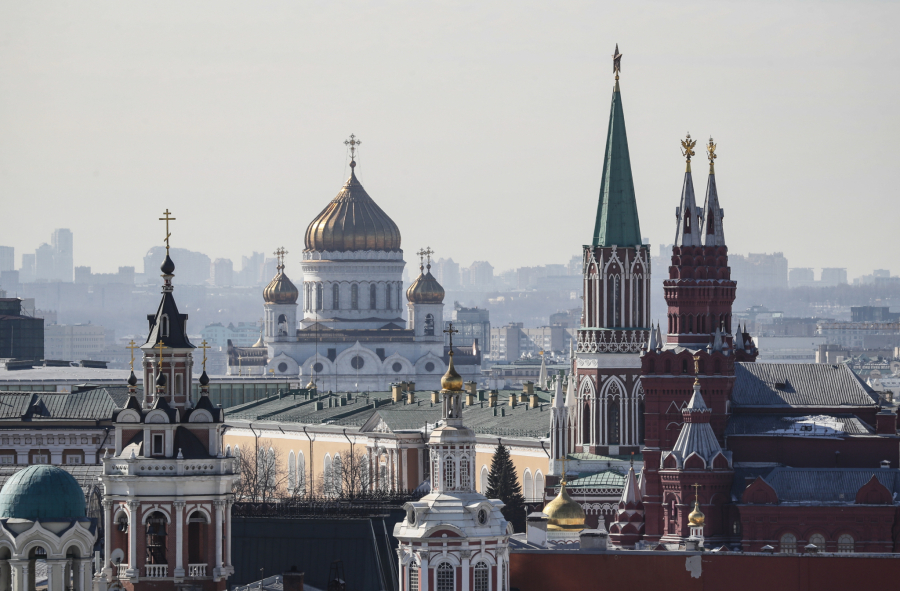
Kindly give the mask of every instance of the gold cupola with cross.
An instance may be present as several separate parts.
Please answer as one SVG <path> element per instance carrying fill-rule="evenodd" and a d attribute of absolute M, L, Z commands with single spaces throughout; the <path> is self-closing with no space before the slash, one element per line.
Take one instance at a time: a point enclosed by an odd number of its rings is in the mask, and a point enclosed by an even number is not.
<path fill-rule="evenodd" d="M 407 300 L 408 318 L 407 328 L 415 331 L 416 340 L 423 341 L 443 341 L 441 333 L 443 326 L 443 301 L 445 293 L 443 288 L 431 272 L 431 256 L 435 253 L 429 246 L 417 252 L 420 259 L 420 273 L 406 291 Z"/>

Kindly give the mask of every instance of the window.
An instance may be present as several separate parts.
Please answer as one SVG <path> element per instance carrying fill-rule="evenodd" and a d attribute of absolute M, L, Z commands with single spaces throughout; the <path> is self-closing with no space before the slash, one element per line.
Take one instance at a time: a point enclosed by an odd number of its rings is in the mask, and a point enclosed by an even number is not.
<path fill-rule="evenodd" d="M 443 562 L 436 568 L 436 591 L 455 591 L 455 569 L 449 562 Z"/>
<path fill-rule="evenodd" d="M 469 468 L 469 458 L 463 457 L 460 461 L 460 488 L 464 489 L 468 489 L 470 487 L 469 476 L 470 471 Z"/>
<path fill-rule="evenodd" d="M 331 496 L 332 486 L 332 477 L 333 473 L 332 468 L 332 461 L 330 455 L 326 455 L 323 462 L 323 491 L 326 496 Z"/>
<path fill-rule="evenodd" d="M 843 553 L 854 553 L 854 537 L 848 534 L 842 534 L 838 539 L 838 552 Z"/>
<path fill-rule="evenodd" d="M 161 336 L 165 337 L 169 337 L 169 319 L 167 315 L 163 315 L 162 320 L 161 332 Z"/>
<path fill-rule="evenodd" d="M 156 511 L 151 514 L 146 523 L 146 563 L 155 565 L 160 564 L 167 564 L 166 553 L 166 539 L 167 535 L 166 528 L 167 524 L 164 514 L 158 511 Z"/>
<path fill-rule="evenodd" d="M 620 305 L 619 278 L 617 275 L 609 277 L 608 282 L 608 288 L 607 301 L 608 305 L 607 314 L 607 326 L 612 327 L 618 327 L 621 325 L 620 314 Z"/>
<path fill-rule="evenodd" d="M 66 458 L 66 465 L 79 465 L 83 464 L 82 456 L 78 455 L 68 455 Z"/>
<path fill-rule="evenodd" d="M 392 285 L 388 284 L 385 287 L 385 308 L 387 309 L 391 309 L 391 286 Z"/>
<path fill-rule="evenodd" d="M 362 491 L 367 492 L 371 490 L 371 484 L 369 481 L 369 459 L 368 455 L 364 455 L 361 460 L 360 469 L 360 481 L 361 479 L 360 487 Z"/>
<path fill-rule="evenodd" d="M 370 286 L 369 309 L 377 309 L 376 288 L 376 284 L 371 284 Z"/>
<path fill-rule="evenodd" d="M 342 479 L 343 475 L 342 470 L 342 461 L 339 454 L 335 454 L 332 464 L 332 488 L 334 496 L 339 496 L 342 492 L 342 486 L 343 482 Z"/>
<path fill-rule="evenodd" d="M 424 329 L 424 336 L 434 336 L 435 332 L 434 323 L 434 316 L 431 314 L 427 314 L 425 318 Z"/>
<path fill-rule="evenodd" d="M 323 288 L 321 283 L 317 283 L 315 287 L 316 297 L 315 306 L 316 304 L 316 310 L 321 310 L 323 307 Z"/>
<path fill-rule="evenodd" d="M 413 562 L 410 562 L 408 568 L 408 591 L 419 591 L 419 565 Z"/>
<path fill-rule="evenodd" d="M 336 310 L 340 310 L 340 292 L 339 285 L 335 284 L 332 287 L 332 297 L 333 295 L 332 309 Z"/>
<path fill-rule="evenodd" d="M 196 564 L 205 562 L 205 547 L 207 519 L 205 515 L 200 511 L 195 511 L 188 517 L 188 538 L 187 542 L 188 550 L 188 560 L 189 564 Z"/>
<path fill-rule="evenodd" d="M 523 476 L 523 491 L 526 502 L 533 502 L 533 484 L 532 475 L 530 471 L 526 470 Z"/>
<path fill-rule="evenodd" d="M 305 457 L 302 451 L 298 452 L 297 461 L 297 495 L 304 495 L 306 491 L 305 488 L 305 478 L 306 474 L 305 469 Z"/>
<path fill-rule="evenodd" d="M 489 567 L 485 562 L 481 561 L 475 565 L 474 572 L 474 591 L 489 591 Z"/>
<path fill-rule="evenodd" d="M 164 455 L 164 434 L 152 434 L 152 455 Z"/>
<path fill-rule="evenodd" d="M 535 476 L 534 485 L 534 497 L 535 501 L 539 502 L 543 502 L 543 500 L 545 481 L 543 474 L 539 471 Z"/>
<path fill-rule="evenodd" d="M 449 490 L 453 488 L 455 483 L 455 464 L 452 457 L 447 456 L 444 463 L 443 484 L 443 490 Z"/>
<path fill-rule="evenodd" d="M 826 545 L 826 541 L 825 537 L 821 534 L 814 534 L 810 536 L 809 543 L 814 545 L 820 550 L 824 550 Z"/>
<path fill-rule="evenodd" d="M 288 458 L 288 481 L 289 493 L 293 494 L 295 491 L 297 486 L 296 473 L 296 464 L 294 451 L 290 450 Z"/>
<path fill-rule="evenodd" d="M 351 284 L 351 309 L 355 310 L 359 309 L 359 288 L 358 284 Z"/>
<path fill-rule="evenodd" d="M 5 465 L 10 465 L 16 463 L 16 456 L 12 454 L 5 454 L 0 456 L 0 464 Z"/>
<path fill-rule="evenodd" d="M 780 539 L 780 553 L 795 554 L 797 550 L 797 540 L 795 535 L 790 533 L 783 534 Z"/>
<path fill-rule="evenodd" d="M 489 473 L 486 465 L 483 465 L 481 473 L 481 477 L 480 490 L 481 494 L 486 495 L 488 487 L 488 477 Z"/>
<path fill-rule="evenodd" d="M 49 457 L 47 454 L 37 453 L 32 455 L 32 464 L 49 464 Z"/>
<path fill-rule="evenodd" d="M 607 422 L 607 427 L 608 445 L 620 445 L 619 428 L 619 402 L 616 400 L 612 400 L 608 403 Z"/>

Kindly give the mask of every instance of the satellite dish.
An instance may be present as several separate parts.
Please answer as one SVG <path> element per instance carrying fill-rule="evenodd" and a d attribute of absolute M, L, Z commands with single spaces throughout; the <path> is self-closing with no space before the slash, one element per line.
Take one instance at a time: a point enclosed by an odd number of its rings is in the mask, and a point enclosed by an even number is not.
<path fill-rule="evenodd" d="M 900 376 L 900 361 L 892 361 L 890 364 L 890 368 L 893 375 L 896 376 Z"/>

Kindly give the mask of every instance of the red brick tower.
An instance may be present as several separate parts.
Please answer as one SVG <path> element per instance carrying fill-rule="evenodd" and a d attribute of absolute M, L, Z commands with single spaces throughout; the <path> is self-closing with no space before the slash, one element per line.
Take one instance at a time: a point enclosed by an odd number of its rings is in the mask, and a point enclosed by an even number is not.
<path fill-rule="evenodd" d="M 642 243 L 618 76 L 620 55 L 617 50 L 613 60 L 616 79 L 613 91 L 597 216 L 592 243 L 583 247 L 584 294 L 582 320 L 578 335 L 575 365 L 577 384 L 577 404 L 569 413 L 576 426 L 576 450 L 601 454 L 620 454 L 638 451 L 643 439 L 643 393 L 640 383 L 640 352 L 649 338 L 649 303 L 650 265 L 649 246 Z"/>
<path fill-rule="evenodd" d="M 664 340 L 659 327 L 654 331 L 648 351 L 641 356 L 642 383 L 646 399 L 644 456 L 647 487 L 645 502 L 647 541 L 657 541 L 669 530 L 659 472 L 664 452 L 672 450 L 686 421 L 682 413 L 694 393 L 693 383 L 699 381 L 708 414 L 705 419 L 720 446 L 724 443 L 724 431 L 730 412 L 729 402 L 734 382 L 734 364 L 738 361 L 755 361 L 757 352 L 749 336 L 738 329 L 732 334 L 731 311 L 737 284 L 730 277 L 723 226 L 724 211 L 719 205 L 714 173 L 715 145 L 711 138 L 707 147 L 710 169 L 705 205 L 702 209 L 696 205 L 690 163 L 696 141 L 688 136 L 682 143 L 687 162 L 680 204 L 676 211 L 677 230 L 668 279 L 663 283 L 668 309 L 667 334 Z"/>

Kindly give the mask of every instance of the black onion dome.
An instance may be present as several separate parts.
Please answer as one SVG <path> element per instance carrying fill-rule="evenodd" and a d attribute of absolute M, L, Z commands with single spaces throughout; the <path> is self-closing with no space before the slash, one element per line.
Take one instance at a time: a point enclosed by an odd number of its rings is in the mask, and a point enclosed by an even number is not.
<path fill-rule="evenodd" d="M 174 263 L 170 257 L 167 252 L 166 258 L 160 268 L 163 273 L 167 275 L 173 274 L 175 267 Z"/>
<path fill-rule="evenodd" d="M 407 290 L 406 294 L 409 302 L 419 304 L 438 304 L 442 303 L 445 295 L 444 289 L 430 272 L 430 265 L 428 265 L 428 269 L 424 274 L 420 267 L 420 274 Z"/>
<path fill-rule="evenodd" d="M 308 226 L 305 236 L 305 251 L 357 251 L 362 250 L 399 251 L 401 247 L 401 237 L 399 229 L 390 217 L 378 206 L 361 185 L 351 168 L 351 175 L 338 194 Z"/>
<path fill-rule="evenodd" d="M 165 387 L 166 383 L 166 377 L 165 373 L 161 372 L 160 372 L 156 380 L 156 386 L 161 387 Z"/>
<path fill-rule="evenodd" d="M 209 378 L 205 370 L 206 369 L 204 369 L 198 381 L 200 385 L 206 387 L 209 383 Z"/>
<path fill-rule="evenodd" d="M 127 382 L 129 386 L 133 387 L 137 385 L 137 379 L 133 371 L 134 370 L 132 370 L 128 379 Z"/>

